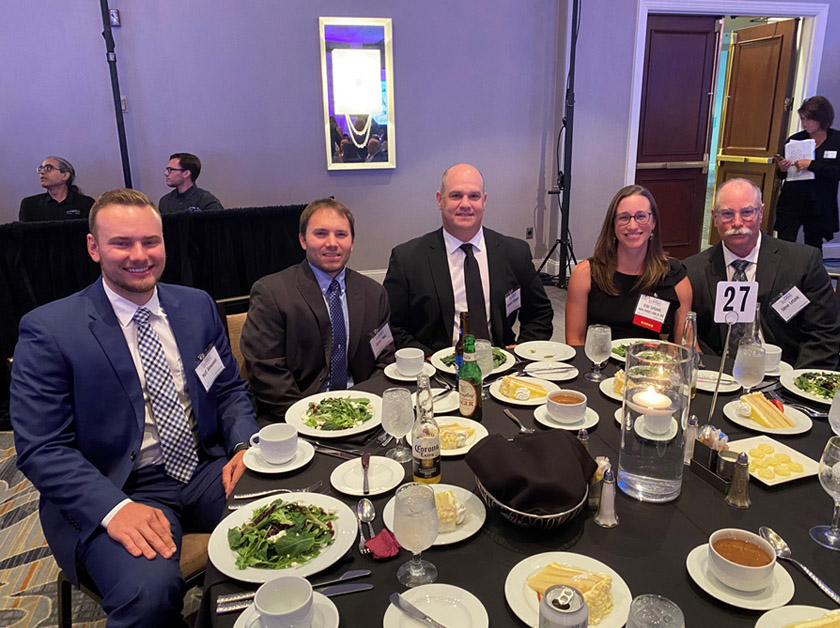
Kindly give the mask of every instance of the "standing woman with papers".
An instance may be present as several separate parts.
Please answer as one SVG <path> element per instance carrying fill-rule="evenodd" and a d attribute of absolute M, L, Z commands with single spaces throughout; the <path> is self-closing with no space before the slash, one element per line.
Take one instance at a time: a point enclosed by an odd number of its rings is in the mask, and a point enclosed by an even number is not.
<path fill-rule="evenodd" d="M 824 240 L 830 241 L 839 229 L 837 196 L 840 177 L 840 132 L 830 127 L 834 119 L 834 110 L 827 98 L 820 96 L 815 96 L 805 100 L 798 111 L 803 130 L 791 136 L 785 147 L 785 159 L 776 159 L 779 176 L 786 179 L 777 204 L 775 229 L 780 239 L 795 242 L 801 225 L 804 230 L 804 243 L 821 249 Z"/>

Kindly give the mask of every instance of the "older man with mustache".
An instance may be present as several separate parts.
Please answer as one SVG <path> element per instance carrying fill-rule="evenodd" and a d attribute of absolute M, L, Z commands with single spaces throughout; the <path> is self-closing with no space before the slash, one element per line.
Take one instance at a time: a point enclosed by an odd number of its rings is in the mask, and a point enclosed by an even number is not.
<path fill-rule="evenodd" d="M 693 289 L 693 308 L 698 314 L 698 331 L 702 349 L 721 354 L 726 334 L 726 326 L 713 321 L 716 286 L 719 281 L 758 281 L 761 310 L 761 332 L 765 341 L 782 347 L 782 359 L 797 368 L 820 368 L 836 370 L 840 361 L 840 309 L 818 250 L 812 247 L 780 240 L 759 232 L 764 208 L 760 189 L 751 181 L 744 179 L 730 179 L 719 187 L 713 212 L 714 222 L 723 242 L 684 260 Z M 772 305 L 796 287 L 805 297 L 798 302 L 803 306 L 790 317 L 790 310 L 783 315 Z"/>

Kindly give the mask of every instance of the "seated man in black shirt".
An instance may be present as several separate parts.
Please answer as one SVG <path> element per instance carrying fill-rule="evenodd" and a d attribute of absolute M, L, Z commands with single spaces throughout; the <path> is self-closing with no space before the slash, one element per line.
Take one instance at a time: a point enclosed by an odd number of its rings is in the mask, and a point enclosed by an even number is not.
<path fill-rule="evenodd" d="M 198 188 L 195 184 L 201 170 L 201 161 L 197 156 L 187 153 L 177 153 L 170 156 L 170 160 L 165 170 L 165 179 L 167 187 L 176 188 L 161 198 L 159 204 L 159 210 L 161 214 L 183 211 L 220 210 L 224 209 L 218 199 L 208 191 Z"/>
<path fill-rule="evenodd" d="M 80 194 L 78 187 L 74 185 L 75 173 L 73 166 L 66 160 L 60 157 L 50 156 L 45 159 L 37 169 L 40 179 L 41 186 L 46 189 L 46 193 L 30 196 L 23 199 L 20 204 L 19 221 L 43 221 L 54 220 L 87 219 L 89 211 L 94 202 L 93 198 Z"/>

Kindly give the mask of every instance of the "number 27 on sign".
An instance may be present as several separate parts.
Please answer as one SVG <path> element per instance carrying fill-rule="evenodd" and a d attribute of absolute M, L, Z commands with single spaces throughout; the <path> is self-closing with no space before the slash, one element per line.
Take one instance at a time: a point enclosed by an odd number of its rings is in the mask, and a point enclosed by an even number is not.
<path fill-rule="evenodd" d="M 755 311 L 758 295 L 758 282 L 753 282 L 735 281 L 731 282 L 718 282 L 716 289 L 716 293 L 714 317 L 714 321 L 718 323 L 742 323 L 753 322 L 755 315 Z"/>

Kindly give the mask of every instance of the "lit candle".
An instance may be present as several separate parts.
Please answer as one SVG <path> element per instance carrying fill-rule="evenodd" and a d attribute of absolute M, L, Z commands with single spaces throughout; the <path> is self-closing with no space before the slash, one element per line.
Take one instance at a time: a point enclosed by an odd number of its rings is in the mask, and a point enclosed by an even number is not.
<path fill-rule="evenodd" d="M 660 414 L 662 410 L 669 409 L 671 405 L 671 401 L 669 397 L 656 391 L 652 385 L 646 390 L 635 394 L 632 401 L 637 406 L 644 408 L 646 414 Z"/>

